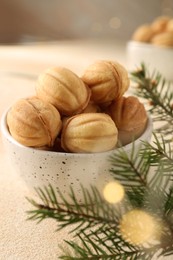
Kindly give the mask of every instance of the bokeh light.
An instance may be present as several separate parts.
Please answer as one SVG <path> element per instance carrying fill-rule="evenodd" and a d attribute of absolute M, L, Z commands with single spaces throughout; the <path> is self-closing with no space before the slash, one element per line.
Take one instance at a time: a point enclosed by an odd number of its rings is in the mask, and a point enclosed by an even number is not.
<path fill-rule="evenodd" d="M 124 197 L 125 191 L 124 192 L 124 187 L 119 183 L 115 181 L 112 181 L 105 185 L 105 186 L 103 190 L 103 195 L 106 201 L 110 203 L 117 203 L 121 201 Z"/>
<path fill-rule="evenodd" d="M 123 239 L 130 243 L 134 245 L 138 245 L 145 246 L 145 244 L 154 242 L 155 241 L 159 241 L 160 237 L 161 237 L 163 225 L 162 225 L 161 221 L 159 221 L 151 215 L 143 210 L 135 209 L 130 211 L 123 215 L 122 219 L 120 222 L 120 232 Z"/>

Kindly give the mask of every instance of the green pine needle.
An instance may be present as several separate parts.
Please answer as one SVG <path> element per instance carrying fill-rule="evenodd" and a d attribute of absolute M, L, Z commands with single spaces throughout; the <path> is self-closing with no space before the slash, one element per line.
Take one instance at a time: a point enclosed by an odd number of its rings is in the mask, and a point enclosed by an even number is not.
<path fill-rule="evenodd" d="M 172 135 L 173 125 L 173 90 L 172 83 L 168 81 L 164 78 L 162 76 L 159 72 L 155 71 L 151 74 L 144 63 L 142 63 L 140 67 L 135 71 L 131 72 L 131 79 L 134 84 L 134 86 L 135 94 L 140 97 L 144 99 L 148 105 L 150 113 L 153 115 L 153 120 L 157 122 L 162 121 L 163 126 L 158 128 L 156 132 L 162 133 L 162 135 L 168 135 L 168 134 Z M 164 125 L 163 123 L 164 120 Z"/>
<path fill-rule="evenodd" d="M 85 189 L 81 186 L 83 196 L 84 200 L 82 205 L 77 199 L 77 195 L 72 189 L 69 195 L 72 201 L 67 201 L 65 197 L 61 193 L 58 189 L 56 196 L 51 184 L 47 187 L 42 188 L 44 189 L 38 188 L 35 190 L 41 203 L 38 203 L 34 200 L 29 198 L 26 199 L 37 209 L 28 211 L 28 220 L 35 220 L 39 222 L 47 218 L 53 218 L 57 220 L 59 230 L 69 225 L 70 226 L 76 223 L 76 227 L 72 226 L 72 232 L 77 231 L 80 233 L 81 231 L 90 229 L 98 225 L 98 229 L 102 229 L 105 225 L 109 225 L 111 224 L 116 225 L 119 213 L 115 214 L 114 209 L 111 205 L 105 203 L 103 198 L 95 187 L 91 187 L 90 191 Z"/>

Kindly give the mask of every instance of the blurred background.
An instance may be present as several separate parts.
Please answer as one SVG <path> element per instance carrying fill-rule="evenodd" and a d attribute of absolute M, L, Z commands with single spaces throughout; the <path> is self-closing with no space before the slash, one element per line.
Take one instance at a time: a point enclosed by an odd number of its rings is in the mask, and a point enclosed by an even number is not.
<path fill-rule="evenodd" d="M 162 15 L 173 15 L 173 0 L 101 0 L 0 0 L 0 44 L 5 44 L 22 43 L 36 41 L 58 40 L 71 39 L 105 39 L 114 38 L 125 41 L 129 39 L 138 25 L 151 22 L 155 17 Z"/>

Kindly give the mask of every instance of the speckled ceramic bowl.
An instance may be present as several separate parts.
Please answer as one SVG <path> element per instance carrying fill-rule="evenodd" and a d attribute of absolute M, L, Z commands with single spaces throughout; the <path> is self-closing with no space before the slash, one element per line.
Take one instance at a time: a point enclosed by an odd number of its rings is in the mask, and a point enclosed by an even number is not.
<path fill-rule="evenodd" d="M 173 48 L 169 47 L 163 47 L 155 46 L 151 44 L 132 41 L 127 42 L 127 53 L 128 69 L 131 71 L 135 70 L 142 63 L 140 62 L 144 62 L 152 73 L 155 69 L 156 70 L 162 74 L 167 80 L 173 81 L 173 75 L 172 71 L 173 63 Z"/>
<path fill-rule="evenodd" d="M 81 201 L 81 183 L 84 187 L 88 188 L 92 185 L 100 186 L 110 179 L 110 174 L 109 169 L 111 169 L 111 164 L 108 158 L 119 149 L 116 149 L 108 152 L 98 153 L 79 154 L 71 153 L 66 153 L 47 151 L 26 147 L 20 144 L 10 135 L 6 122 L 6 113 L 3 114 L 1 121 L 1 128 L 3 141 L 10 163 L 15 171 L 17 171 L 31 189 L 38 187 L 42 187 L 51 184 L 55 189 L 59 188 L 64 195 L 68 197 L 70 185 L 74 190 Z M 136 151 L 138 150 L 141 144 L 141 140 L 149 141 L 151 139 L 152 131 L 152 121 L 149 116 L 147 128 L 141 137 L 135 141 Z M 127 153 L 130 153 L 132 145 L 130 144 L 123 146 Z"/>

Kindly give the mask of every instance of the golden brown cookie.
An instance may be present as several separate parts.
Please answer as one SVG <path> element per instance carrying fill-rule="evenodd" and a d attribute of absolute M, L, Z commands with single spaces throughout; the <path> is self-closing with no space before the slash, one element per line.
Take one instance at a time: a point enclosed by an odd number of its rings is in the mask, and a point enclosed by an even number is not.
<path fill-rule="evenodd" d="M 81 112 L 84 113 L 95 113 L 100 112 L 101 109 L 100 108 L 98 105 L 91 101 L 87 104 L 89 105 Z"/>
<path fill-rule="evenodd" d="M 142 25 L 137 28 L 132 36 L 132 40 L 135 41 L 142 42 L 146 42 L 146 43 L 150 42 L 150 41 L 153 36 L 153 31 L 152 27 L 148 24 L 143 24 L 145 25 Z"/>
<path fill-rule="evenodd" d="M 62 67 L 53 67 L 40 74 L 36 86 L 36 92 L 38 97 L 45 101 L 50 103 L 56 107 L 62 115 L 70 116 L 81 112 L 88 105 L 90 98 L 90 90 L 78 76 L 70 70 L 66 68 Z"/>
<path fill-rule="evenodd" d="M 161 16 L 159 17 L 158 17 L 152 22 L 151 27 L 153 31 L 154 34 L 158 34 L 163 32 L 165 31 L 168 24 L 170 20 L 170 17 L 165 16 Z"/>
<path fill-rule="evenodd" d="M 167 22 L 166 31 L 170 31 L 173 32 L 173 19 L 170 19 L 168 23 Z"/>
<path fill-rule="evenodd" d="M 50 147 L 53 146 L 55 138 L 59 133 L 61 129 L 62 125 L 60 115 L 58 111 L 55 107 L 50 104 L 43 101 L 35 97 L 31 97 L 33 98 L 20 99 L 12 106 L 8 112 L 7 117 L 7 124 L 10 132 L 13 137 L 20 143 L 27 146 L 37 147 L 48 146 Z"/>
<path fill-rule="evenodd" d="M 151 41 L 153 45 L 162 46 L 168 47 L 172 47 L 173 45 L 173 32 L 169 31 L 171 32 L 165 32 L 158 34 L 152 38 L 152 41 Z"/>
<path fill-rule="evenodd" d="M 85 71 L 82 77 L 83 81 L 90 87 L 91 91 L 91 99 L 97 104 L 104 104 L 108 103 L 114 99 L 115 98 L 122 96 L 127 90 L 129 86 L 129 79 L 127 70 L 120 64 L 114 61 L 100 60 L 90 65 Z"/>
<path fill-rule="evenodd" d="M 130 96 L 128 97 L 121 97 L 120 99 L 114 100 L 107 110 L 108 113 L 116 124 L 118 131 L 118 136 L 119 144 L 121 145 L 125 145 L 137 139 L 144 131 L 146 127 L 147 121 L 147 114 L 144 105 L 139 101 L 137 97 Z"/>
<path fill-rule="evenodd" d="M 64 150 L 68 152 L 83 153 L 102 152 L 114 149 L 117 143 L 117 135 L 118 133 L 115 124 L 109 115 L 102 113 L 82 113 L 84 114 L 79 114 L 68 119 L 63 126 L 61 137 L 61 145 Z"/>

